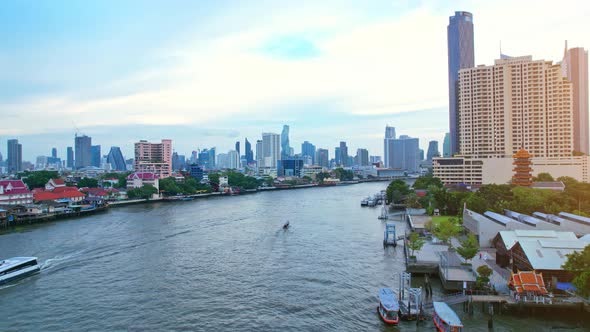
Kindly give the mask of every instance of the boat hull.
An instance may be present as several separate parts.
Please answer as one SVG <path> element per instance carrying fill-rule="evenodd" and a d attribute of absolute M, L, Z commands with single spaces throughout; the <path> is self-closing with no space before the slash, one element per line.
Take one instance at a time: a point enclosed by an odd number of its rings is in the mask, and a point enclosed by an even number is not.
<path fill-rule="evenodd" d="M 381 310 L 380 312 L 379 307 L 377 307 L 377 311 L 379 315 L 384 322 L 388 324 L 395 325 L 397 325 L 399 322 L 399 316 L 398 314 L 398 318 L 394 320 L 388 319 L 382 315 Z"/>
<path fill-rule="evenodd" d="M 40 272 L 40 268 L 39 265 L 35 265 L 28 268 L 4 275 L 0 277 L 0 285 L 2 285 L 22 279 L 29 277 Z"/>

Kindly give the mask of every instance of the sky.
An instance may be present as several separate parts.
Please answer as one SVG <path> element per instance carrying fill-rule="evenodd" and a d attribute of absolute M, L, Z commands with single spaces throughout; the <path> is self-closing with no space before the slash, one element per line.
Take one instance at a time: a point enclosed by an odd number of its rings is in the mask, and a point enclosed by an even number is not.
<path fill-rule="evenodd" d="M 590 47 L 590 3 L 583 1 L 414 1 L 354 0 L 294 1 L 124 1 L 120 0 L 80 1 L 33 1 L 3 1 L 0 14 L 0 151 L 6 158 L 6 139 L 17 138 L 23 145 L 23 159 L 33 161 L 38 155 L 50 155 L 52 146 L 57 148 L 59 157 L 65 158 L 66 146 L 73 146 L 75 133 L 90 135 L 94 144 L 100 144 L 105 155 L 111 146 L 120 146 L 126 158 L 132 158 L 133 143 L 141 139 L 157 141 L 163 138 L 173 139 L 174 151 L 188 155 L 193 150 L 216 146 L 218 152 L 226 152 L 246 137 L 254 144 L 263 132 L 281 133 L 283 123 L 289 125 L 291 146 L 299 153 L 304 139 L 332 152 L 341 140 L 348 143 L 349 153 L 354 155 L 357 148 L 368 148 L 371 155 L 382 155 L 385 125 L 395 126 L 398 133 L 420 138 L 420 147 L 426 150 L 429 140 L 438 140 L 440 150 L 448 124 L 447 24 L 455 10 L 471 11 L 474 15 L 475 63 L 491 65 L 501 52 L 514 56 L 531 55 L 536 59 L 561 61 L 566 39 L 570 47 Z"/>

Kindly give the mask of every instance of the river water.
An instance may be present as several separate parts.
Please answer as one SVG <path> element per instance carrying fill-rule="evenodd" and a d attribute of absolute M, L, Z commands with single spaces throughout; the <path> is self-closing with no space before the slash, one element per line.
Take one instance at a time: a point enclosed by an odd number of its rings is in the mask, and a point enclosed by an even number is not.
<path fill-rule="evenodd" d="M 239 196 L 214 198 L 174 203 L 156 203 L 115 208 L 103 214 L 29 227 L 25 231 L 0 236 L 1 257 L 38 256 L 43 266 L 40 274 L 0 289 L 0 331 L 336 331 L 433 331 L 433 324 L 429 321 L 418 327 L 415 322 L 404 322 L 397 327 L 385 326 L 376 313 L 378 287 L 398 287 L 397 273 L 404 270 L 402 247 L 383 249 L 383 223 L 377 219 L 379 208 L 360 208 L 360 199 L 386 188 L 386 183 L 368 183 L 357 185 L 268 192 Z M 494 318 L 495 331 L 528 330 L 570 330 L 578 325 L 574 322 L 503 316 Z M 466 317 L 457 306 L 467 331 L 488 331 L 486 318 L 481 313 Z M 288 219 L 292 227 L 285 231 L 281 227 Z M 397 221 L 399 232 L 406 226 Z"/>

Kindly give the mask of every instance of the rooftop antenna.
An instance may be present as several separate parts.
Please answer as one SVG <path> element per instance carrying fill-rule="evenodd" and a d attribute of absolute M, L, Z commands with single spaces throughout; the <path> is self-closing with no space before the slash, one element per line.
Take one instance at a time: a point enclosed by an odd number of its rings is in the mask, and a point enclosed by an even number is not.
<path fill-rule="evenodd" d="M 499 44 L 500 58 L 502 58 L 502 44 L 500 39 Z"/>

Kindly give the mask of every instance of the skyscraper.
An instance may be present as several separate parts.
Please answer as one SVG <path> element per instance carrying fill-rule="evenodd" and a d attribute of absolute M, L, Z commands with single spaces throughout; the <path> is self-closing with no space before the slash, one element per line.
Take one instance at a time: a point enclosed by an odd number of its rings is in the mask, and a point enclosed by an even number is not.
<path fill-rule="evenodd" d="M 240 160 L 238 151 L 232 150 L 231 149 L 228 153 L 228 155 L 227 168 L 232 169 L 237 169 L 240 167 L 239 162 Z"/>
<path fill-rule="evenodd" d="M 440 153 L 438 147 L 438 141 L 432 140 L 434 141 L 430 141 L 429 144 L 427 152 L 427 157 L 425 158 L 429 161 L 432 161 L 432 158 L 435 157 L 439 157 L 440 155 Z"/>
<path fill-rule="evenodd" d="M 286 159 L 291 156 L 290 155 L 289 134 L 289 126 L 284 124 L 283 129 L 280 138 L 281 149 L 280 156 L 281 159 Z"/>
<path fill-rule="evenodd" d="M 238 154 L 239 156 L 240 154 L 240 141 L 236 141 L 235 144 L 235 150 Z"/>
<path fill-rule="evenodd" d="M 459 140 L 458 111 L 458 87 L 457 83 L 459 70 L 465 68 L 470 68 L 474 67 L 474 36 L 473 17 L 471 13 L 463 11 L 457 11 L 454 16 L 449 17 L 449 24 L 447 28 L 448 44 L 448 70 L 449 94 L 450 153 L 452 154 L 459 152 Z"/>
<path fill-rule="evenodd" d="M 57 158 L 57 149 L 54 147 L 53 146 L 51 154 L 52 158 Z"/>
<path fill-rule="evenodd" d="M 460 153 L 465 156 L 484 158 L 497 158 L 510 157 L 523 148 L 535 157 L 571 157 L 573 149 L 573 121 L 572 84 L 562 76 L 561 66 L 545 60 L 533 60 L 530 55 L 520 57 L 507 57 L 495 61 L 494 66 L 482 66 L 460 70 L 459 79 Z"/>
<path fill-rule="evenodd" d="M 327 168 L 329 167 L 329 153 L 327 149 L 318 148 L 316 151 L 316 157 L 315 155 L 316 164 L 319 166 Z"/>
<path fill-rule="evenodd" d="M 101 165 L 101 146 L 99 145 L 92 145 L 91 148 L 91 166 L 98 167 L 102 166 Z"/>
<path fill-rule="evenodd" d="M 256 157 L 257 167 L 263 167 L 264 160 L 263 155 L 263 141 L 261 140 L 257 140 L 256 143 Z"/>
<path fill-rule="evenodd" d="M 74 168 L 74 151 L 72 147 L 67 147 L 67 162 L 66 164 L 67 168 L 72 169 Z"/>
<path fill-rule="evenodd" d="M 211 169 L 215 169 L 216 167 L 216 149 L 217 148 L 213 147 L 209 149 L 209 166 Z"/>
<path fill-rule="evenodd" d="M 250 143 L 246 137 L 245 142 L 245 153 L 246 163 L 249 164 L 253 162 L 254 161 L 252 148 Z"/>
<path fill-rule="evenodd" d="M 340 161 L 340 165 L 344 167 L 350 166 L 349 163 L 348 148 L 345 141 L 341 141 L 339 145 L 339 151 L 340 155 L 339 159 Z"/>
<path fill-rule="evenodd" d="M 304 141 L 301 146 L 301 154 L 303 157 L 308 156 L 312 158 L 312 164 L 315 164 L 315 158 L 316 146 L 311 143 L 307 141 Z"/>
<path fill-rule="evenodd" d="M 75 168 L 78 169 L 90 166 L 92 161 L 91 141 L 91 137 L 85 135 L 79 136 L 76 133 L 75 140 Z"/>
<path fill-rule="evenodd" d="M 358 148 L 357 151 L 355 159 L 357 165 L 360 166 L 368 166 L 369 164 L 369 155 L 368 150 L 363 148 Z"/>
<path fill-rule="evenodd" d="M 107 156 L 107 163 L 109 163 L 110 164 L 112 169 L 116 171 L 126 171 L 126 165 L 125 160 L 119 147 L 113 146 L 112 146 Z"/>
<path fill-rule="evenodd" d="M 393 140 L 397 138 L 396 137 L 395 127 L 392 127 L 386 126 L 385 130 L 384 145 L 384 166 L 387 168 L 391 168 L 393 163 L 393 156 L 392 152 L 393 148 Z"/>
<path fill-rule="evenodd" d="M 158 174 L 162 178 L 166 178 L 170 176 L 172 172 L 172 140 L 168 139 L 162 139 L 161 143 L 151 143 L 144 140 L 135 143 L 135 154 L 134 167 L 136 172 L 149 172 Z"/>
<path fill-rule="evenodd" d="M 262 133 L 262 166 L 264 167 L 277 168 L 277 162 L 281 156 L 280 151 L 281 147 L 280 143 L 283 136 L 273 133 Z M 287 128 L 287 136 L 288 134 L 288 126 L 284 126 Z M 282 131 L 285 132 L 285 130 Z M 288 144 L 288 138 L 287 141 Z"/>
<path fill-rule="evenodd" d="M 11 139 L 7 141 L 7 169 L 8 173 L 17 173 L 22 171 L 22 145 L 18 143 L 18 139 Z"/>
<path fill-rule="evenodd" d="M 419 140 L 418 138 L 411 138 L 406 135 L 401 135 L 398 139 L 392 140 L 393 149 L 392 150 L 392 164 L 390 168 L 398 169 L 410 172 L 419 172 L 419 161 L 420 157 Z"/>
<path fill-rule="evenodd" d="M 443 157 L 450 157 L 452 156 L 450 150 L 450 133 L 445 133 L 443 144 Z"/>
<path fill-rule="evenodd" d="M 569 81 L 573 83 L 573 121 L 574 151 L 582 152 L 586 154 L 590 154 L 589 118 L 588 79 L 588 52 L 582 48 L 573 48 L 568 50 L 566 41 L 564 58 L 562 62 L 562 66 L 563 76 L 567 77 Z"/>

